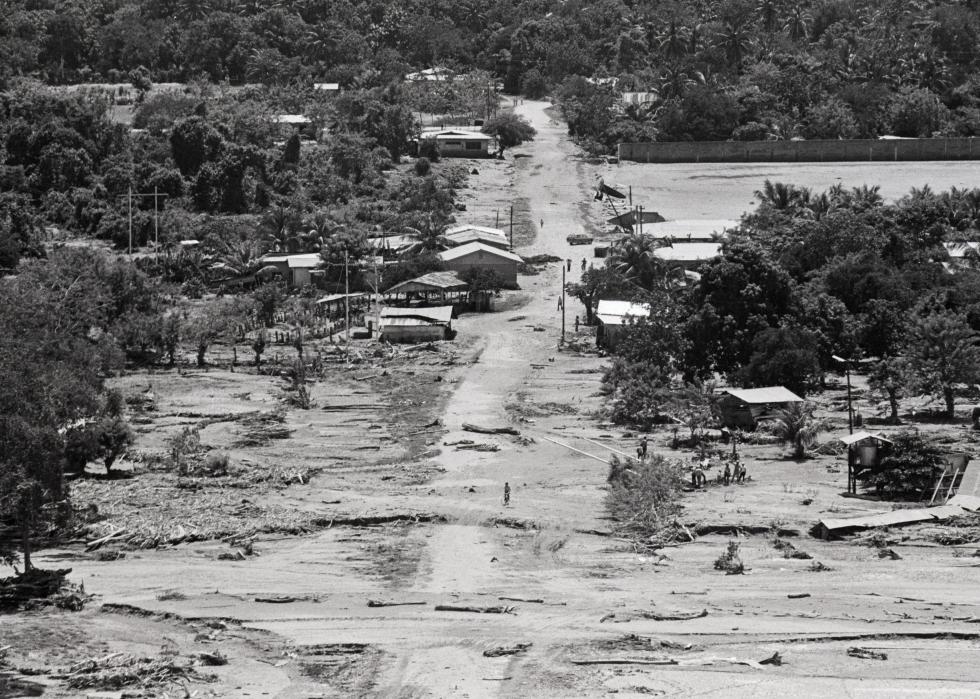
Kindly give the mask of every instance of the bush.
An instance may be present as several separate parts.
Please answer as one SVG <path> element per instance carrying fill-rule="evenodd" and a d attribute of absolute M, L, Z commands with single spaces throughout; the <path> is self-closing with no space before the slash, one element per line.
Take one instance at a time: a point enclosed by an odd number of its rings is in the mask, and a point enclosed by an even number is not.
<path fill-rule="evenodd" d="M 733 140 L 738 141 L 762 141 L 767 140 L 769 133 L 769 128 L 764 124 L 753 121 L 734 129 L 732 136 Z"/>
<path fill-rule="evenodd" d="M 425 157 L 418 157 L 414 164 L 414 170 L 416 174 L 421 177 L 424 177 L 430 174 L 431 170 L 431 163 L 429 159 Z"/>
<path fill-rule="evenodd" d="M 894 437 L 894 442 L 888 454 L 881 459 L 879 471 L 871 477 L 870 482 L 880 494 L 890 498 L 915 500 L 922 499 L 934 484 L 939 471 L 944 468 L 944 460 L 940 451 L 933 443 L 926 440 L 916 431 L 905 431 Z"/>
<path fill-rule="evenodd" d="M 429 138 L 420 140 L 418 151 L 418 157 L 427 159 L 431 163 L 439 162 L 440 158 L 440 154 L 438 144 L 435 139 Z"/>
<path fill-rule="evenodd" d="M 740 544 L 736 541 L 732 540 L 728 542 L 726 551 L 714 562 L 714 569 L 724 571 L 727 575 L 742 574 L 745 572 L 745 567 L 739 556 L 739 552 Z"/>

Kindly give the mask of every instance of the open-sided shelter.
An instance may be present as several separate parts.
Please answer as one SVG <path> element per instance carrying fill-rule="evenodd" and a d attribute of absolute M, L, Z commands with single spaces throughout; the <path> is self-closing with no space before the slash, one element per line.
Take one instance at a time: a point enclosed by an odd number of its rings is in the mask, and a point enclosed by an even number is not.
<path fill-rule="evenodd" d="M 778 412 L 786 409 L 794 403 L 801 403 L 805 400 L 783 386 L 773 386 L 747 389 L 727 389 L 719 402 L 722 422 L 726 427 L 753 430 L 761 421 L 778 418 Z"/>
<path fill-rule="evenodd" d="M 859 477 L 866 477 L 877 471 L 884 451 L 893 442 L 878 434 L 865 431 L 861 431 L 846 435 L 839 440 L 846 445 L 848 462 L 848 492 L 857 493 L 857 481 Z"/>
<path fill-rule="evenodd" d="M 403 294 L 405 301 L 411 302 L 413 298 L 420 298 L 427 304 L 433 301 L 439 301 L 443 306 L 448 302 L 457 302 L 465 299 L 468 291 L 468 284 L 460 279 L 455 271 L 440 271 L 426 274 L 397 284 L 385 291 L 385 297 L 398 300 Z"/>

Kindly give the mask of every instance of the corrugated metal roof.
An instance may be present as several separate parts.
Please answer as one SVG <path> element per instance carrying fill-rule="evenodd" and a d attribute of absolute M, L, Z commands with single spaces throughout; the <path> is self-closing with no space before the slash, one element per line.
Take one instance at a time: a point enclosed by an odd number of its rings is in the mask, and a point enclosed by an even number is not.
<path fill-rule="evenodd" d="M 495 234 L 478 231 L 468 231 L 445 235 L 444 237 L 449 243 L 457 246 L 473 242 L 483 242 L 487 244 L 501 249 L 505 249 L 509 247 L 509 242 L 506 237 L 499 236 Z"/>
<path fill-rule="evenodd" d="M 663 260 L 686 261 L 694 261 L 709 260 L 719 256 L 721 249 L 721 243 L 702 242 L 686 243 L 674 243 L 670 246 L 654 249 L 654 255 Z"/>
<path fill-rule="evenodd" d="M 766 387 L 747 389 L 728 389 L 724 392 L 750 404 L 759 404 L 793 402 L 803 402 L 804 399 L 798 396 L 785 387 L 779 386 Z"/>
<path fill-rule="evenodd" d="M 449 306 L 427 307 L 410 307 L 406 308 L 396 307 L 386 307 L 381 310 L 381 319 L 383 323 L 385 318 L 402 317 L 412 317 L 426 319 L 433 322 L 444 323 L 451 323 L 453 306 Z"/>
<path fill-rule="evenodd" d="M 423 326 L 442 325 L 429 319 L 414 317 L 382 317 L 380 320 L 380 326 L 382 329 L 390 327 Z"/>
<path fill-rule="evenodd" d="M 450 261 L 476 253 L 481 252 L 491 256 L 517 262 L 522 262 L 522 258 L 514 253 L 496 248 L 487 244 L 478 242 L 471 242 L 439 253 L 439 257 L 444 261 Z"/>
<path fill-rule="evenodd" d="M 658 238 L 672 238 L 678 240 L 688 239 L 693 240 L 712 240 L 715 235 L 720 235 L 727 229 L 736 227 L 740 224 L 737 220 L 723 219 L 688 219 L 684 220 L 672 220 L 648 224 L 644 222 L 643 234 Z"/>
<path fill-rule="evenodd" d="M 392 287 L 385 292 L 386 294 L 397 293 L 404 293 L 412 291 L 444 291 L 460 289 L 466 289 L 468 284 L 462 281 L 454 271 L 441 271 L 429 273 L 420 277 L 402 282 Z"/>
<path fill-rule="evenodd" d="M 506 234 L 504 230 L 497 228 L 475 225 L 466 224 L 449 228 L 445 231 L 445 235 L 448 236 L 468 231 L 478 231 L 497 235 L 506 239 Z"/>
<path fill-rule="evenodd" d="M 870 438 L 876 439 L 890 444 L 894 442 L 876 433 L 872 433 L 865 431 L 860 431 L 853 434 L 850 434 L 840 437 L 840 441 L 846 445 L 850 445 Z"/>
<path fill-rule="evenodd" d="M 357 293 L 345 294 L 340 293 L 328 295 L 317 300 L 317 304 L 331 303 L 332 302 L 343 300 L 348 297 L 352 299 L 360 297 L 367 296 L 367 292 L 355 292 Z"/>
<path fill-rule="evenodd" d="M 980 511 L 980 497 L 967 494 L 959 494 L 959 493 L 949 500 L 947 504 L 960 507 L 963 509 L 973 512 Z"/>
<path fill-rule="evenodd" d="M 312 254 L 306 254 L 292 255 L 288 256 L 287 262 L 288 268 L 313 268 L 318 266 L 322 263 L 322 259 L 319 253 L 314 253 Z"/>
<path fill-rule="evenodd" d="M 310 123 L 310 119 L 304 115 L 300 114 L 281 114 L 276 117 L 276 121 L 279 123 L 290 124 L 306 124 Z"/>
<path fill-rule="evenodd" d="M 629 301 L 617 300 L 599 300 L 597 307 L 597 314 L 613 316 L 630 316 L 641 317 L 650 315 L 650 305 L 643 303 L 634 303 Z"/>
<path fill-rule="evenodd" d="M 980 252 L 980 243 L 976 242 L 960 241 L 954 242 L 945 242 L 942 244 L 951 258 L 964 258 L 968 251 Z"/>

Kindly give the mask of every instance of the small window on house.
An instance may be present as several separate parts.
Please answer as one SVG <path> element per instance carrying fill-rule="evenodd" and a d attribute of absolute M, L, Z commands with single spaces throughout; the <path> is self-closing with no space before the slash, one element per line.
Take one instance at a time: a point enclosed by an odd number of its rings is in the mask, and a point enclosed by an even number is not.
<path fill-rule="evenodd" d="M 460 148 L 462 147 L 462 143 L 457 141 L 446 141 L 444 145 L 449 148 Z"/>
<path fill-rule="evenodd" d="M 469 141 L 465 143 L 466 150 L 481 150 L 482 148 L 481 142 L 475 141 Z"/>

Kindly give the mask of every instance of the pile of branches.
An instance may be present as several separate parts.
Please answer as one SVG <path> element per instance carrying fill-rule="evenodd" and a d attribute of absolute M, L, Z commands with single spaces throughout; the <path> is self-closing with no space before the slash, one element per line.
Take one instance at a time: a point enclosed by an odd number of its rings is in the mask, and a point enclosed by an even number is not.
<path fill-rule="evenodd" d="M 68 688 L 76 689 L 116 690 L 132 686 L 146 687 L 165 684 L 183 680 L 202 682 L 213 681 L 214 677 L 197 672 L 192 666 L 177 664 L 174 658 L 161 658 L 157 659 L 143 658 L 120 652 L 95 659 L 91 659 L 75 664 L 64 674 L 57 677 L 66 681 Z"/>
<path fill-rule="evenodd" d="M 218 492 L 196 491 L 183 496 L 171 506 L 152 511 L 142 510 L 129 511 L 110 522 L 103 522 L 89 527 L 90 540 L 86 548 L 91 551 L 111 542 L 139 549 L 151 549 L 166 545 L 249 536 L 259 533 L 274 533 L 297 534 L 318 530 L 313 513 L 299 512 L 288 508 L 244 503 L 231 491 L 223 490 Z"/>
<path fill-rule="evenodd" d="M 640 462 L 631 459 L 621 460 L 614 456 L 610 459 L 610 469 L 608 477 L 609 491 L 606 497 L 606 507 L 610 515 L 616 523 L 615 528 L 618 533 L 629 538 L 637 545 L 647 549 L 655 549 L 677 541 L 691 540 L 691 536 L 676 521 L 681 512 L 680 493 L 682 482 L 682 473 L 680 465 L 658 455 Z"/>
<path fill-rule="evenodd" d="M 288 439 L 293 430 L 285 426 L 286 415 L 283 410 L 250 414 L 239 420 L 242 430 L 240 439 L 235 442 L 234 447 L 250 447 L 263 446 L 273 440 Z"/>

